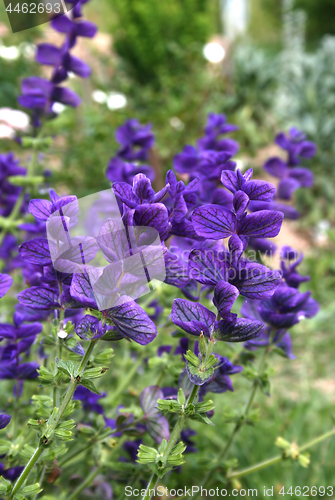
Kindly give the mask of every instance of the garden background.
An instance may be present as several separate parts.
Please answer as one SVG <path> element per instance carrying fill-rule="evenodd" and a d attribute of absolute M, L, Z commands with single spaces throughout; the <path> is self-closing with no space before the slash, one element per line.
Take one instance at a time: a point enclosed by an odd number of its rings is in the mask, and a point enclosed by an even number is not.
<path fill-rule="evenodd" d="M 105 175 L 106 166 L 118 147 L 113 133 L 128 118 L 137 117 L 141 123 L 152 123 L 157 143 L 150 159 L 157 173 L 155 188 L 160 189 L 166 172 L 171 167 L 173 156 L 200 136 L 209 112 L 227 113 L 228 121 L 241 127 L 235 136 L 242 146 L 237 156 L 242 167 L 252 166 L 257 174 L 268 157 L 279 152 L 273 141 L 275 134 L 292 126 L 302 129 L 318 147 L 318 155 L 307 165 L 315 174 L 314 188 L 299 190 L 295 202 L 302 214 L 301 220 L 285 222 L 277 244 L 288 244 L 305 254 L 302 272 L 312 277 L 308 287 L 322 308 L 316 317 L 292 328 L 293 350 L 297 358 L 293 363 L 278 358 L 270 398 L 258 393 L 257 402 L 261 408 L 259 424 L 244 427 L 234 446 L 233 453 L 241 468 L 276 454 L 274 443 L 278 435 L 303 443 L 324 432 L 335 422 L 334 330 L 335 314 L 335 229 L 334 189 L 335 183 L 335 5 L 332 0 L 249 0 L 246 29 L 234 34 L 217 0 L 93 0 L 86 8 L 86 18 L 97 24 L 100 30 L 93 40 L 81 40 L 75 52 L 92 66 L 92 76 L 87 80 L 71 79 L 71 87 L 83 97 L 85 105 L 62 110 L 58 119 L 48 123 L 49 133 L 56 135 L 52 148 L 40 161 L 52 176 L 52 185 L 59 194 L 70 193 L 80 197 L 109 188 Z M 21 79 L 41 71 L 34 61 L 34 44 L 40 41 L 57 42 L 57 35 L 47 24 L 15 34 L 11 34 L 4 7 L 0 5 L 0 107 L 16 108 Z M 311 450 L 311 464 L 307 470 L 297 464 L 283 463 L 243 478 L 243 488 L 274 487 L 277 492 L 283 487 L 331 485 L 334 478 L 335 444 L 333 440 Z M 208 462 L 225 443 L 233 424 L 220 424 L 221 417 L 242 402 L 248 382 L 239 376 L 234 382 L 235 393 L 227 392 L 224 397 L 212 395 L 215 405 L 214 427 L 204 427 L 201 441 L 197 441 L 198 455 L 189 455 L 180 475 L 174 475 L 170 485 L 192 485 L 200 466 L 198 456 L 205 457 Z M 225 51 L 224 60 L 216 64 L 205 59 L 203 49 L 207 42 L 217 42 Z M 117 387 L 131 406 L 131 398 L 150 382 L 148 374 L 144 373 L 140 383 L 132 382 L 126 387 Z M 123 344 L 116 351 L 122 349 L 120 367 L 126 373 L 133 363 Z M 1 153 L 14 149 L 24 159 L 23 151 L 10 140 L 1 139 Z M 169 343 L 169 333 L 146 348 L 152 353 L 162 344 Z M 112 374 L 108 383 L 113 384 Z"/>

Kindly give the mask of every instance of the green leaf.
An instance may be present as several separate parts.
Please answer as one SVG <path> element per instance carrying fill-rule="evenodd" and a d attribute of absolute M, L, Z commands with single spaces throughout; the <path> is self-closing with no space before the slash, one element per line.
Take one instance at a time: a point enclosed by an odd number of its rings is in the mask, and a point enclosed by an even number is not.
<path fill-rule="evenodd" d="M 159 410 L 159 411 L 164 412 L 178 413 L 178 414 L 182 413 L 183 409 L 182 405 L 178 402 L 173 400 L 163 400 L 159 399 L 158 401 L 157 399 L 157 406 Z"/>
<path fill-rule="evenodd" d="M 97 389 L 92 381 L 87 378 L 83 377 L 82 379 L 81 377 L 80 384 L 82 385 L 88 389 L 92 392 L 98 395 L 102 395 L 101 394 Z"/>
<path fill-rule="evenodd" d="M 188 350 L 186 354 L 184 354 L 185 359 L 190 363 L 188 364 L 194 365 L 192 366 L 198 367 L 200 364 L 200 360 L 192 351 Z"/>
<path fill-rule="evenodd" d="M 12 445 L 12 443 L 11 442 L 6 440 L 0 439 L 0 455 L 4 455 L 7 454 L 10 449 Z"/>
<path fill-rule="evenodd" d="M 30 496 L 34 496 L 41 492 L 42 490 L 39 483 L 34 483 L 36 484 L 31 484 L 33 485 L 26 486 L 20 490 L 20 494 L 21 493 L 24 495 Z"/>
<path fill-rule="evenodd" d="M 90 368 L 86 370 L 85 370 L 84 374 L 86 379 L 87 378 L 92 379 L 99 378 L 109 369 L 107 368 L 96 367 L 94 368 Z"/>
<path fill-rule="evenodd" d="M 48 335 L 44 337 L 41 342 L 44 345 L 54 345 L 56 344 L 56 340 L 52 335 Z"/>
<path fill-rule="evenodd" d="M 205 414 L 195 413 L 193 415 L 189 415 L 189 418 L 193 420 L 198 421 L 205 424 L 213 426 L 215 425 Z"/>
<path fill-rule="evenodd" d="M 180 405 L 185 405 L 186 399 L 182 388 L 181 387 L 178 391 L 178 395 L 177 400 Z"/>
<path fill-rule="evenodd" d="M 72 378 L 76 378 L 78 375 L 79 366 L 78 363 L 71 361 L 64 361 L 58 358 L 56 358 L 56 365 L 58 369 Z"/>
<path fill-rule="evenodd" d="M 187 370 L 190 380 L 196 385 L 202 385 L 212 377 L 214 373 L 214 369 L 213 367 L 206 370 L 205 370 L 199 366 L 195 366 L 192 364 L 188 362 L 187 365 Z"/>
<path fill-rule="evenodd" d="M 215 407 L 212 400 L 207 400 L 209 401 L 205 401 L 197 403 L 194 405 L 195 409 L 196 412 L 201 413 L 206 413 L 213 410 Z"/>
<path fill-rule="evenodd" d="M 10 492 L 12 486 L 10 481 L 8 481 L 1 476 L 0 477 L 0 494 L 3 495 Z"/>

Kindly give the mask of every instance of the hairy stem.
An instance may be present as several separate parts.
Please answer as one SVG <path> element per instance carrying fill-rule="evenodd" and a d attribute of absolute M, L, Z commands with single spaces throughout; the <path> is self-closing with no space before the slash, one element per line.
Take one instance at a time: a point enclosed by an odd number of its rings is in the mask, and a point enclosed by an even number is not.
<path fill-rule="evenodd" d="M 163 455 L 162 460 L 163 463 L 166 464 L 167 460 L 177 441 L 187 419 L 186 413 L 182 413 L 179 417 L 172 432 L 166 449 Z M 141 500 L 150 500 L 153 494 L 153 490 L 158 482 L 159 478 L 154 472 L 152 475 L 145 494 Z M 186 406 L 193 403 L 197 396 L 199 391 L 200 386 L 194 385 L 192 391 L 187 401 Z"/>
<path fill-rule="evenodd" d="M 207 473 L 201 486 L 204 487 L 209 483 L 218 467 L 227 457 L 232 445 L 244 422 L 250 410 L 254 400 L 258 387 L 258 383 L 256 379 L 252 385 L 242 416 L 241 420 L 235 424 L 234 428 L 227 442 L 226 446 L 216 459 L 217 465 L 211 470 Z M 263 371 L 270 348 L 265 349 L 259 365 L 258 371 L 259 375 Z M 194 497 L 197 498 L 198 494 Z"/>
<path fill-rule="evenodd" d="M 87 350 L 81 361 L 79 368 L 79 376 L 72 379 L 68 388 L 64 396 L 61 404 L 55 416 L 51 421 L 51 425 L 43 437 L 40 441 L 39 445 L 34 452 L 28 463 L 15 483 L 13 488 L 7 500 L 12 500 L 14 496 L 18 493 L 23 486 L 31 471 L 43 452 L 46 444 L 49 444 L 50 440 L 52 439 L 53 433 L 57 427 L 68 405 L 71 401 L 74 393 L 80 381 L 80 377 L 84 371 L 88 361 L 96 343 L 96 340 L 92 340 L 89 345 Z"/>

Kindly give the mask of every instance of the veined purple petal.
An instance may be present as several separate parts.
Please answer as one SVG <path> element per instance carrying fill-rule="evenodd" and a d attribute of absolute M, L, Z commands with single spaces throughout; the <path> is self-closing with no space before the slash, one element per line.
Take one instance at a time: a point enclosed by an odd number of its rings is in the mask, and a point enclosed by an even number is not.
<path fill-rule="evenodd" d="M 249 196 L 243 191 L 237 191 L 234 195 L 233 202 L 234 210 L 236 214 L 237 218 L 241 218 L 248 206 L 249 202 Z"/>
<path fill-rule="evenodd" d="M 20 292 L 17 296 L 18 299 L 21 304 L 28 307 L 39 310 L 48 310 L 53 309 L 60 308 L 58 293 L 53 290 L 37 286 L 34 286 Z"/>
<path fill-rule="evenodd" d="M 215 314 L 200 304 L 188 301 L 184 299 L 175 299 L 173 302 L 171 318 L 173 323 L 189 334 L 198 336 L 202 333 L 209 336 L 211 328 L 215 320 Z"/>
<path fill-rule="evenodd" d="M 234 234 L 237 220 L 235 214 L 224 208 L 218 205 L 206 205 L 196 209 L 193 213 L 192 220 L 195 229 L 198 234 L 203 237 L 217 240 L 222 239 Z"/>
<path fill-rule="evenodd" d="M 219 281 L 226 280 L 229 267 L 230 267 L 230 258 L 229 254 L 211 249 L 194 249 L 189 256 L 189 268 L 188 272 L 190 279 L 194 279 L 200 283 L 207 285 L 216 285 Z"/>
<path fill-rule="evenodd" d="M 272 296 L 276 287 L 280 284 L 282 277 L 280 271 L 273 271 L 263 265 L 255 263 L 243 263 L 240 261 L 234 270 L 232 268 L 229 281 L 238 289 L 241 295 L 251 299 L 264 299 Z"/>
<path fill-rule="evenodd" d="M 142 345 L 146 345 L 154 340 L 157 334 L 157 330 L 155 325 L 144 310 L 134 301 L 130 301 L 119 306 L 113 308 L 109 310 L 109 315 L 118 331 L 125 336 Z"/>
<path fill-rule="evenodd" d="M 236 191 L 240 190 L 242 186 L 241 185 L 238 179 L 237 173 L 233 171 L 223 170 L 221 176 L 221 181 L 225 188 L 227 189 L 234 194 Z"/>
<path fill-rule="evenodd" d="M 166 207 L 161 203 L 156 203 L 152 204 L 143 204 L 136 207 L 134 215 L 134 220 L 137 226 L 147 226 L 155 228 L 160 234 L 165 231 L 168 224 L 168 212 Z"/>
<path fill-rule="evenodd" d="M 79 274 L 74 274 L 71 285 L 70 290 L 71 295 L 78 303 L 84 305 L 82 306 L 87 307 L 98 310 L 98 308 L 92 288 L 88 273 L 85 273 Z"/>
<path fill-rule="evenodd" d="M 22 258 L 36 265 L 44 266 L 48 266 L 52 264 L 52 261 L 49 248 L 48 240 L 44 238 L 35 238 L 37 239 L 30 240 L 24 243 L 19 247 L 19 251 Z"/>
<path fill-rule="evenodd" d="M 215 323 L 215 333 L 214 335 L 217 340 L 228 342 L 243 342 L 257 337 L 263 333 L 265 329 L 265 325 L 263 323 L 247 319 L 242 318 L 238 318 L 236 322 L 227 322 L 225 319 Z"/>
<path fill-rule="evenodd" d="M 137 196 L 139 200 L 143 201 L 144 200 L 150 202 L 152 202 L 155 198 L 156 194 L 154 190 L 151 186 L 151 182 L 149 178 L 148 178 L 143 174 L 142 173 L 135 175 L 135 176 L 133 180 L 133 193 Z"/>
<path fill-rule="evenodd" d="M 144 389 L 141 393 L 139 398 L 140 400 L 140 404 L 145 415 L 146 416 L 150 417 L 152 414 L 157 413 L 157 399 L 164 399 L 163 391 L 157 386 L 149 386 Z"/>
<path fill-rule="evenodd" d="M 12 277 L 6 274 L 1 274 L 0 272 L 0 298 L 2 298 L 8 291 L 11 288 L 13 281 Z"/>
<path fill-rule="evenodd" d="M 37 219 L 46 221 L 51 214 L 52 212 L 52 204 L 49 200 L 39 199 L 32 199 L 29 203 L 28 209 L 31 214 Z"/>
<path fill-rule="evenodd" d="M 251 180 L 247 182 L 243 187 L 243 191 L 249 196 L 250 200 L 268 201 L 272 201 L 274 194 L 275 196 L 276 189 L 274 185 L 268 182 L 260 180 Z"/>
<path fill-rule="evenodd" d="M 239 294 L 238 289 L 234 286 L 225 281 L 221 281 L 215 286 L 214 293 L 214 297 L 213 302 L 222 317 L 227 313 L 229 313 L 233 305 Z"/>
<path fill-rule="evenodd" d="M 100 327 L 100 323 L 99 319 L 95 317 L 87 314 L 84 318 L 79 321 L 76 325 L 76 330 L 75 328 L 76 333 L 81 339 L 85 340 L 89 340 L 96 339 L 102 336 L 104 333 L 103 329 Z"/>
<path fill-rule="evenodd" d="M 272 237 L 277 236 L 281 228 L 282 223 L 284 216 L 282 212 L 275 211 L 269 210 L 263 210 L 247 215 L 237 222 L 237 230 L 238 234 L 256 238 L 263 237 Z"/>
<path fill-rule="evenodd" d="M 134 208 L 140 203 L 140 199 L 135 196 L 132 189 L 130 185 L 125 182 L 117 182 L 113 184 L 112 189 L 116 196 L 124 203 L 129 207 Z"/>

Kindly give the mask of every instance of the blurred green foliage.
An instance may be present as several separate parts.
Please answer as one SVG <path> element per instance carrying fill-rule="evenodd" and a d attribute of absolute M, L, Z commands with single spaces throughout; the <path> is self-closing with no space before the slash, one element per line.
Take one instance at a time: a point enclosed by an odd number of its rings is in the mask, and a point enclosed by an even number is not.
<path fill-rule="evenodd" d="M 213 7 L 215 3 L 208 0 L 115 0 L 113 4 L 117 15 L 117 24 L 112 27 L 114 39 L 114 47 L 116 51 L 127 65 L 130 72 L 137 82 L 141 84 L 151 84 L 156 87 L 162 87 L 174 81 L 178 74 L 187 72 L 193 66 L 194 58 L 200 58 L 203 45 L 212 33 L 215 26 L 213 15 Z"/>

